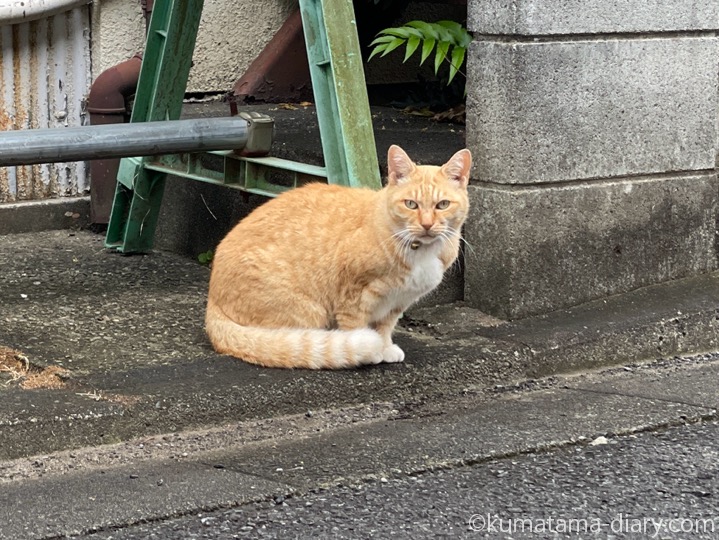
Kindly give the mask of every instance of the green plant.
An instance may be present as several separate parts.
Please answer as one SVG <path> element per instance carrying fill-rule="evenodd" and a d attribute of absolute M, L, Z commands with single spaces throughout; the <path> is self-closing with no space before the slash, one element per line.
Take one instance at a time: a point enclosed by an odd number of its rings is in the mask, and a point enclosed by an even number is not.
<path fill-rule="evenodd" d="M 370 60 L 377 55 L 384 56 L 404 45 L 406 45 L 404 63 L 421 47 L 420 65 L 424 64 L 434 49 L 434 71 L 436 75 L 441 66 L 446 60 L 449 64 L 449 73 L 447 84 L 450 84 L 458 72 L 464 74 L 461 69 L 466 57 L 466 49 L 473 38 L 464 27 L 455 21 L 439 21 L 435 23 L 430 23 L 415 20 L 407 23 L 403 26 L 383 29 L 379 32 L 377 37 L 370 45 L 373 49 L 370 55 Z"/>
<path fill-rule="evenodd" d="M 204 265 L 208 265 L 212 262 L 214 255 L 214 254 L 213 250 L 209 250 L 206 252 L 200 253 L 198 256 L 198 260 L 200 264 Z"/>

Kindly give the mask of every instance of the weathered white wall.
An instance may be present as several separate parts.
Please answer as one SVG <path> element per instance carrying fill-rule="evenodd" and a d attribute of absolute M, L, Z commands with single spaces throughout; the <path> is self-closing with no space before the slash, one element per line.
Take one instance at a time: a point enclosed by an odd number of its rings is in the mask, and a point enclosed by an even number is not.
<path fill-rule="evenodd" d="M 296 0 L 257 0 L 250 2 L 229 2 L 225 0 L 206 0 L 193 58 L 193 66 L 187 88 L 187 92 L 205 92 L 228 91 L 282 24 L 296 4 Z M 129 2 L 125 0 L 96 0 L 94 4 L 93 27 L 93 77 L 97 77 L 100 73 L 143 49 L 144 35 L 144 23 L 139 1 Z"/>
<path fill-rule="evenodd" d="M 268 42 L 296 6 L 296 0 L 259 0 L 238 2 L 223 0 L 205 0 L 200 30 L 193 58 L 194 66 L 190 76 L 188 91 L 195 92 L 230 90 L 233 85 Z"/>
<path fill-rule="evenodd" d="M 92 75 L 94 79 L 105 70 L 127 59 L 144 48 L 144 39 L 145 27 L 139 0 L 130 1 L 124 0 L 94 0 L 92 12 Z"/>
<path fill-rule="evenodd" d="M 206 0 L 193 59 L 194 64 L 188 84 L 187 92 L 220 92 L 229 90 L 271 38 L 297 4 L 296 0 L 257 0 L 233 3 L 228 0 Z M 144 25 L 139 0 L 95 0 L 93 14 L 93 77 L 97 77 L 102 71 L 124 60 L 143 49 Z M 368 64 L 366 72 L 368 83 L 396 83 L 416 80 L 419 53 L 403 66 L 402 61 L 404 50 L 380 58 L 375 58 Z M 388 26 L 400 25 L 414 18 L 432 22 L 443 19 L 462 20 L 466 14 L 466 7 L 414 1 L 401 17 Z M 434 76 L 428 59 L 423 75 L 430 79 Z"/>

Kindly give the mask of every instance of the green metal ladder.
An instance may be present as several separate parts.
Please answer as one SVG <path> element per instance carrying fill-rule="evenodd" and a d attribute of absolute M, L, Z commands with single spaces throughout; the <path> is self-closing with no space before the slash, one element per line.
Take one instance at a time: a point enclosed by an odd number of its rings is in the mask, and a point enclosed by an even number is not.
<path fill-rule="evenodd" d="M 167 173 L 268 196 L 273 196 L 308 179 L 319 179 L 335 184 L 378 189 L 381 183 L 352 0 L 299 0 L 325 163 L 323 167 L 270 157 L 243 157 L 232 151 L 169 155 L 160 157 L 126 158 L 122 160 L 105 245 L 124 253 L 148 252 L 152 247 Z M 148 32 L 144 57 L 130 122 L 140 122 L 179 119 L 204 0 L 156 0 Z M 277 183 L 272 181 L 273 173 L 292 177 L 291 182 Z M 262 123 L 261 117 L 249 120 Z"/>

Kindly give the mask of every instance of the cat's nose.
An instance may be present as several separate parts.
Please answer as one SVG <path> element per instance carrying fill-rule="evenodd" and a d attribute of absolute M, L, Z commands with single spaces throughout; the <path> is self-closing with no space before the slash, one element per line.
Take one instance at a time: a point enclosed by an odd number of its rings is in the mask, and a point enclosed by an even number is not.
<path fill-rule="evenodd" d="M 431 222 L 427 223 L 426 222 L 422 222 L 421 224 L 423 228 L 427 231 L 428 231 L 432 228 L 433 224 Z"/>

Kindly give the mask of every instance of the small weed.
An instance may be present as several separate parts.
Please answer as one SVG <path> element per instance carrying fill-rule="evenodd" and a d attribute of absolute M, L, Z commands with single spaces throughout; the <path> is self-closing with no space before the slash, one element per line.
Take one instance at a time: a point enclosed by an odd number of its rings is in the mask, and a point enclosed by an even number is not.
<path fill-rule="evenodd" d="M 197 258 L 200 264 L 209 266 L 213 260 L 214 254 L 213 250 L 209 250 L 207 251 L 199 254 Z"/>

